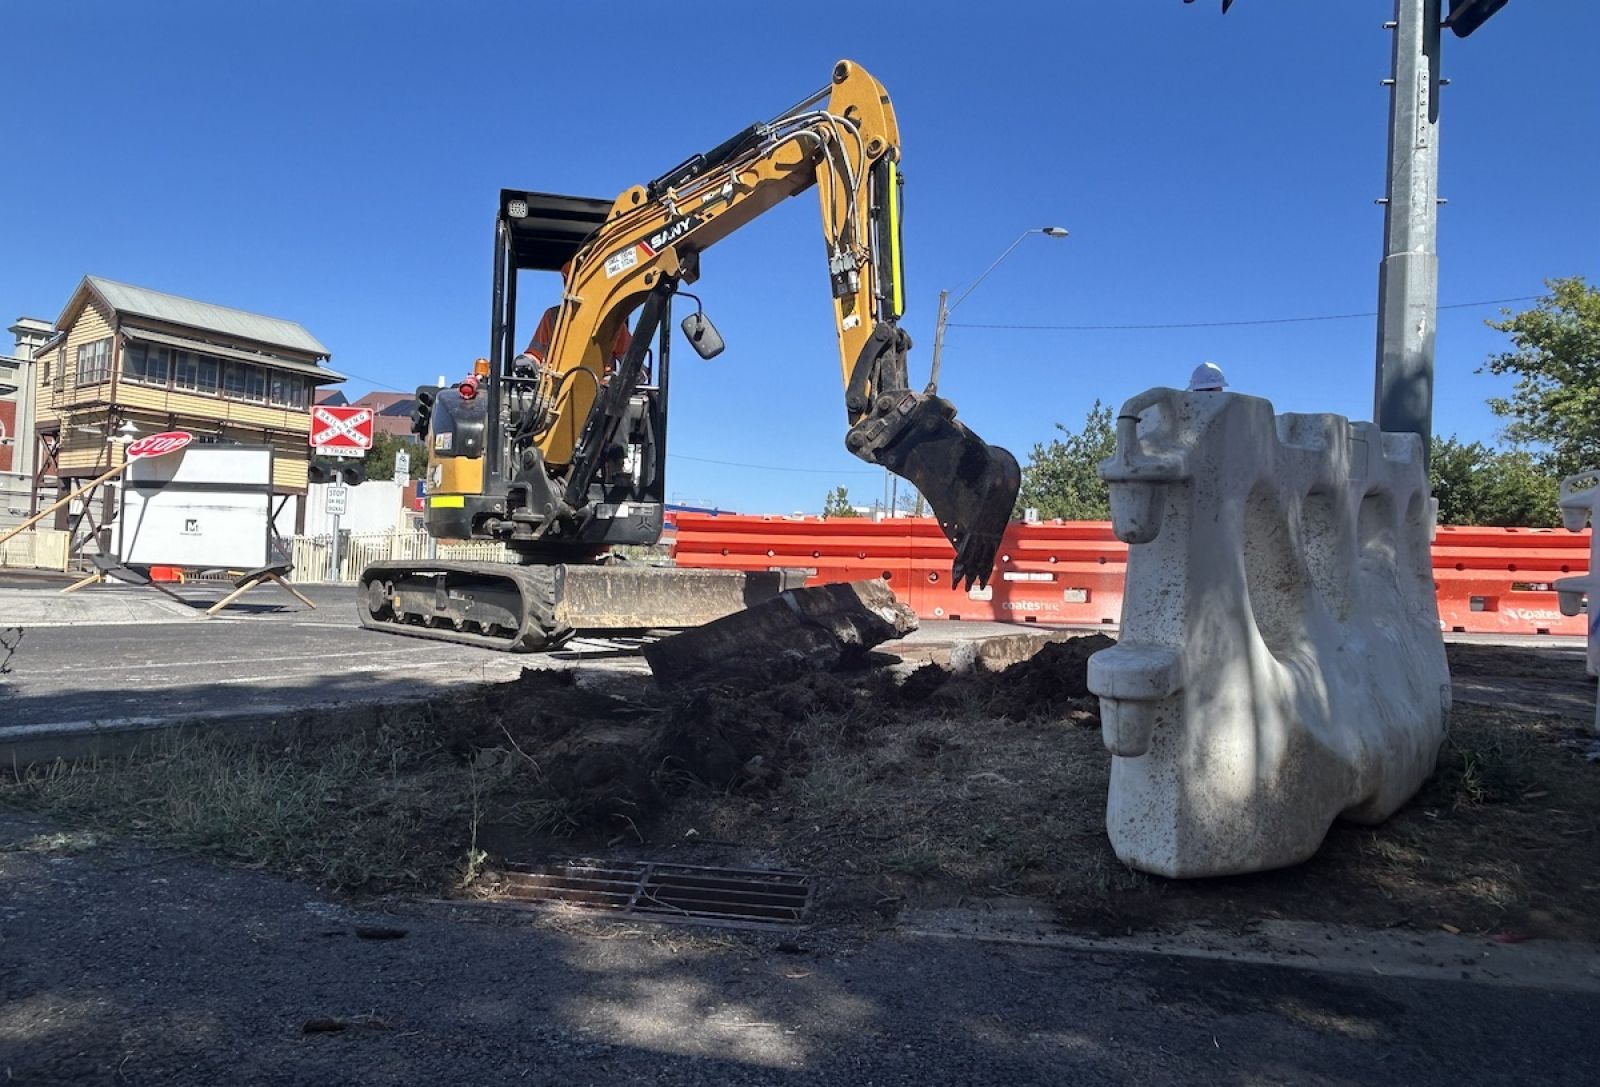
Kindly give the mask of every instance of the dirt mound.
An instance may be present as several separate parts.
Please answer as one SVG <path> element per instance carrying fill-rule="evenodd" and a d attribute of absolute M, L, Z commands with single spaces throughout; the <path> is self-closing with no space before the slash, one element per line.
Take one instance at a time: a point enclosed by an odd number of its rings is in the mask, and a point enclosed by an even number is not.
<path fill-rule="evenodd" d="M 991 707 L 997 715 L 1013 720 L 1052 715 L 1064 706 L 1076 707 L 1084 701 L 1094 699 L 1087 686 L 1088 659 L 1095 653 L 1115 645 L 1115 640 L 1101 633 L 1046 644 L 1032 657 L 1012 665 L 990 678 L 997 697 Z"/>
<path fill-rule="evenodd" d="M 689 693 L 666 713 L 664 726 L 655 739 L 653 760 L 664 776 L 679 783 L 695 782 L 715 790 L 767 784 L 776 772 L 787 726 L 786 718 L 771 706 L 749 697 L 742 689 L 707 687 Z"/>
<path fill-rule="evenodd" d="M 652 760 L 664 778 L 695 782 L 715 790 L 755 790 L 774 786 L 805 757 L 805 750 L 795 739 L 796 725 L 818 715 L 844 715 L 863 704 L 865 693 L 860 687 L 827 673 L 809 673 L 798 678 L 766 685 L 706 686 L 685 694 L 666 710 Z"/>
<path fill-rule="evenodd" d="M 951 671 L 935 663 L 929 662 L 908 674 L 897 690 L 898 700 L 905 705 L 916 705 L 923 702 L 940 690 L 951 677 Z"/>
<path fill-rule="evenodd" d="M 1087 688 L 1088 657 L 1116 643 L 1103 633 L 1045 643 L 1034 655 L 996 672 L 979 670 L 954 677 L 936 665 L 926 665 L 909 675 L 899 697 L 906 704 L 924 703 L 931 708 L 950 710 L 970 709 L 1007 720 L 1021 722 L 1066 717 L 1088 724 L 1098 723 L 1098 700 Z"/>
<path fill-rule="evenodd" d="M 447 741 L 454 754 L 489 776 L 491 798 L 504 799 L 506 812 L 491 802 L 494 818 L 563 834 L 614 834 L 642 826 L 674 796 L 695 788 L 715 793 L 762 793 L 809 772 L 814 757 L 805 739 L 816 721 L 826 722 L 827 744 L 838 750 L 862 750 L 881 729 L 924 717 L 929 711 L 974 712 L 1018 722 L 1072 719 L 1092 723 L 1097 703 L 1087 692 L 1087 658 L 1113 640 L 1097 635 L 1045 644 L 1035 656 L 999 672 L 954 676 L 944 666 L 926 664 L 897 683 L 891 673 L 877 668 L 845 673 L 766 674 L 672 691 L 643 687 L 623 696 L 576 685 L 572 672 L 529 668 L 520 679 L 471 704 L 450 707 Z"/>

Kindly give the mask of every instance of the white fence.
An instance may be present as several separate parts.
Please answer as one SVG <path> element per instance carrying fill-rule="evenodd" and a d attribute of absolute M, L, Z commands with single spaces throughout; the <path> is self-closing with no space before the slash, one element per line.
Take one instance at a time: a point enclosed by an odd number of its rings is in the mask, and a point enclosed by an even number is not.
<path fill-rule="evenodd" d="M 464 542 L 437 542 L 425 532 L 393 532 L 371 534 L 341 533 L 337 572 L 333 568 L 333 538 L 329 535 L 294 537 L 290 543 L 289 561 L 293 563 L 292 579 L 301 582 L 355 582 L 364 568 L 374 561 L 445 559 L 463 561 L 515 562 L 517 557 L 500 543 L 484 541 Z"/>
<path fill-rule="evenodd" d="M 65 571 L 68 567 L 69 549 L 69 533 L 52 529 L 33 529 L 13 537 L 0 545 L 0 566 L 57 570 Z"/>

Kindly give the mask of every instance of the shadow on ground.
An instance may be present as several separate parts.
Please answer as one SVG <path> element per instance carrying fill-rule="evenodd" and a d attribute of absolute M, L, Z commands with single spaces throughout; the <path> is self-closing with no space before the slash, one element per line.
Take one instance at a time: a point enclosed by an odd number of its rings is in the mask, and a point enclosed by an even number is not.
<path fill-rule="evenodd" d="M 1295 1084 L 1588 1082 L 1600 998 L 1447 983 L 1320 975 L 1287 969 L 891 938 L 841 941 L 824 932 L 780 939 L 479 914 L 447 907 L 353 905 L 261 873 L 220 869 L 167 854 L 39 839 L 44 828 L 1 820 L 0 1068 L 21 1083 L 622 1083 L 723 1084 L 1148 1083 Z M 400 939 L 360 939 L 355 926 L 372 922 L 405 930 Z M 337 1019 L 345 1030 L 307 1034 L 305 1023 Z"/>

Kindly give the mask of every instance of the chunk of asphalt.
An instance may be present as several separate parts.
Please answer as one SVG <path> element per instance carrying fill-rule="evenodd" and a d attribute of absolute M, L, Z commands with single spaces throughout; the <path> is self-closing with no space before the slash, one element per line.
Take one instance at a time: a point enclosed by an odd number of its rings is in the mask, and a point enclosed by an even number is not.
<path fill-rule="evenodd" d="M 857 665 L 872 648 L 918 629 L 915 613 L 898 599 L 883 579 L 874 579 L 789 590 L 749 608 L 646 646 L 643 653 L 657 682 L 665 686 L 728 678 L 778 679 Z"/>

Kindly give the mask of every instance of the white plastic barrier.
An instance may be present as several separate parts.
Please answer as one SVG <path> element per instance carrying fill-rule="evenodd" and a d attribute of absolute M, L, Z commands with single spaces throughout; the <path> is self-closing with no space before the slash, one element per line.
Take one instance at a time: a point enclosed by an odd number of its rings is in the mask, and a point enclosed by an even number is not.
<path fill-rule="evenodd" d="M 1586 606 L 1588 610 L 1587 635 L 1587 669 L 1590 674 L 1600 675 L 1600 607 L 1596 603 L 1600 598 L 1600 530 L 1591 532 L 1591 550 L 1588 572 L 1583 576 L 1558 579 L 1555 584 L 1561 613 L 1570 617 L 1581 614 Z M 1600 469 L 1590 469 L 1562 481 L 1559 501 L 1564 527 L 1573 532 L 1580 532 L 1587 526 L 1600 529 Z M 1600 696 L 1597 696 L 1595 731 L 1600 735 Z"/>
<path fill-rule="evenodd" d="M 1417 436 L 1388 434 L 1332 414 L 1275 416 L 1269 401 L 1231 393 L 1154 389 L 1130 400 L 1119 415 L 1116 454 L 1099 467 L 1110 486 L 1114 529 L 1130 547 L 1120 643 L 1090 658 L 1089 686 L 1101 699 L 1104 739 L 1113 756 L 1106 826 L 1117 855 L 1132 867 L 1172 877 L 1203 877 L 1263 870 L 1297 863 L 1314 854 L 1336 816 L 1367 824 L 1381 822 L 1406 802 L 1432 773 L 1445 731 L 1451 695 L 1429 560 L 1433 512 Z"/>

